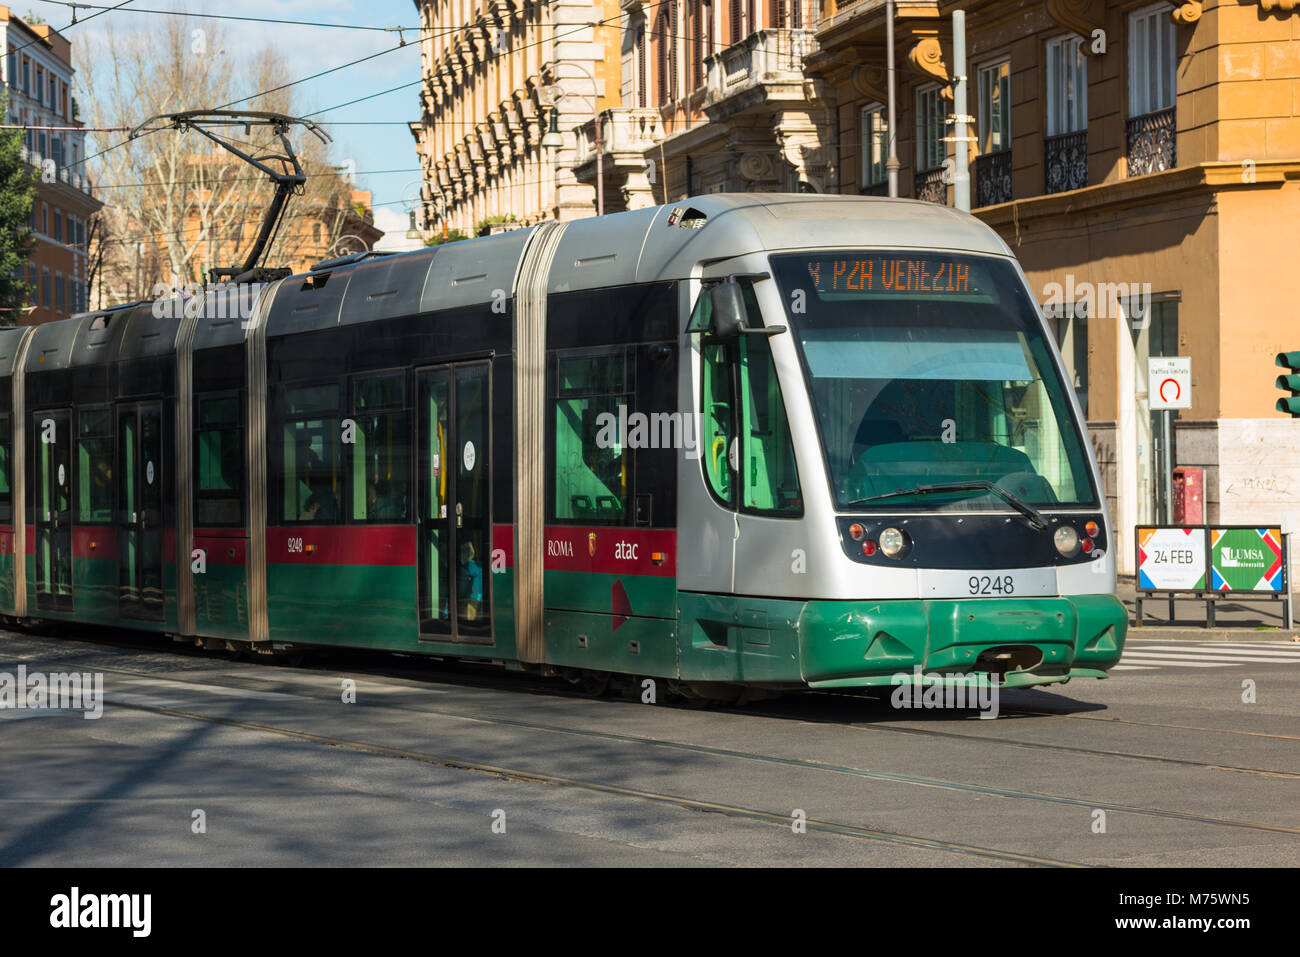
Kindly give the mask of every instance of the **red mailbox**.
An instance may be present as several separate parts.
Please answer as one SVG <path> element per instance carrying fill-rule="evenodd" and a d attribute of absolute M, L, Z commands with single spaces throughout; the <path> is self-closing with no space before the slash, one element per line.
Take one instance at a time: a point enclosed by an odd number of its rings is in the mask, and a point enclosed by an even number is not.
<path fill-rule="evenodd" d="M 1205 521 L 1204 498 L 1204 468 L 1179 467 L 1174 469 L 1172 475 L 1173 521 L 1176 525 L 1189 526 L 1202 525 Z"/>

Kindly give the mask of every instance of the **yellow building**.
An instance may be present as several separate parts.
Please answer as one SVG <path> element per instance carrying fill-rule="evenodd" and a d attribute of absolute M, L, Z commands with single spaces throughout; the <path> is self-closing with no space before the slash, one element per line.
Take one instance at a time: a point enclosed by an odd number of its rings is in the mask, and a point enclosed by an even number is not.
<path fill-rule="evenodd" d="M 421 26 L 422 116 L 411 126 L 424 175 L 421 224 L 427 235 L 458 231 L 471 235 L 492 225 L 529 224 L 545 218 L 571 219 L 595 213 L 595 189 L 577 182 L 573 174 L 577 141 L 572 130 L 599 110 L 619 103 L 619 12 L 617 0 L 594 0 L 590 3 L 542 2 L 535 0 L 416 0 Z"/>
<path fill-rule="evenodd" d="M 1300 317 L 1285 262 L 1294 250 L 1300 222 L 1300 4 L 1293 0 L 1182 2 L 919 2 L 899 0 L 895 28 L 897 71 L 896 115 L 900 194 L 953 203 L 951 68 L 951 10 L 966 9 L 968 113 L 973 116 L 971 206 L 1016 253 L 1053 324 L 1086 415 L 1121 541 L 1120 570 L 1133 572 L 1132 526 L 1165 517 L 1165 474 L 1175 466 L 1205 468 L 1205 520 L 1230 524 L 1278 523 L 1286 511 L 1300 512 L 1300 424 L 1274 411 L 1275 352 L 1300 348 Z M 883 194 L 886 175 L 885 4 L 879 0 L 826 0 L 807 70 L 832 84 L 837 113 L 836 190 Z M 1168 442 L 1148 395 L 1147 358 L 1191 356 L 1192 408 L 1177 413 Z"/>

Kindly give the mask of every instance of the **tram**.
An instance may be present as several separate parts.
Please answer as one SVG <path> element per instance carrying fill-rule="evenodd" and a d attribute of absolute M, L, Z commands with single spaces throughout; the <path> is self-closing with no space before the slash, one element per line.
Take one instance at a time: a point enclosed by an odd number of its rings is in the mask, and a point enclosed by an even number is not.
<path fill-rule="evenodd" d="M 268 655 L 330 645 L 484 661 L 602 686 L 612 675 L 663 678 L 692 694 L 725 697 L 740 690 L 887 686 L 899 674 L 994 674 L 1005 688 L 1103 677 L 1120 658 L 1128 617 L 1115 595 L 1114 537 L 1077 400 L 1021 268 L 999 236 L 972 216 L 932 203 L 863 197 L 717 194 L 644 210 L 534 227 L 397 255 L 354 254 L 258 287 L 216 286 L 190 298 L 138 303 L 0 334 L 0 612 L 9 618 L 124 627 Z"/>

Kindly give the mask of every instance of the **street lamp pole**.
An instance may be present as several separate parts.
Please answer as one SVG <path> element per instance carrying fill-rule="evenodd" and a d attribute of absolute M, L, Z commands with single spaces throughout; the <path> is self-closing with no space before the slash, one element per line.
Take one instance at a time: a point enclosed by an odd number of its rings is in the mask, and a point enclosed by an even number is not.
<path fill-rule="evenodd" d="M 592 83 L 592 108 L 595 127 L 596 173 L 597 215 L 604 215 L 603 165 L 603 142 L 602 131 L 603 121 L 599 105 L 598 85 L 593 73 L 579 63 L 570 62 L 566 65 L 579 69 Z M 556 98 L 556 102 L 568 94 L 563 89 Z M 558 106 L 552 105 L 553 116 L 558 116 Z M 543 145 L 546 145 L 544 137 Z"/>

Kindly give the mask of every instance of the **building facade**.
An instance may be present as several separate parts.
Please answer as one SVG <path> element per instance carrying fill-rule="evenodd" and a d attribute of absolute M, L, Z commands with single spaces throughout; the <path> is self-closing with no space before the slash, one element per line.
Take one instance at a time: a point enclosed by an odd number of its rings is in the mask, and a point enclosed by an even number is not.
<path fill-rule="evenodd" d="M 5 51 L 4 74 L 8 124 L 24 126 L 24 155 L 40 175 L 31 224 L 37 243 L 26 268 L 26 281 L 34 288 L 30 311 L 16 319 L 19 324 L 33 324 L 67 317 L 88 307 L 88 249 L 91 219 L 103 205 L 94 195 L 85 168 L 85 144 L 73 91 L 74 73 L 70 42 L 46 24 L 28 24 L 13 15 L 7 7 L 0 6 L 0 50 Z"/>
<path fill-rule="evenodd" d="M 421 25 L 421 120 L 411 124 L 423 173 L 421 229 L 430 236 L 456 232 L 472 235 L 493 228 L 530 224 L 543 219 L 571 219 L 595 213 L 595 190 L 574 178 L 576 140 L 574 128 L 598 111 L 619 103 L 619 12 L 616 0 L 585 2 L 522 0 L 416 0 Z"/>
<path fill-rule="evenodd" d="M 621 7 L 621 106 L 602 112 L 599 138 L 594 118 L 580 128 L 577 177 L 584 182 L 595 182 L 598 164 L 604 181 L 607 211 L 648 206 L 679 196 L 716 192 L 781 191 L 824 191 L 834 180 L 834 155 L 830 147 L 835 116 L 828 83 L 804 70 L 805 60 L 817 51 L 815 0 L 623 0 Z"/>
<path fill-rule="evenodd" d="M 970 156 L 972 210 L 1000 233 L 1017 255 L 1053 326 L 1086 416 L 1120 539 L 1120 571 L 1134 571 L 1133 525 L 1173 518 L 1173 468 L 1204 468 L 1205 521 L 1262 526 L 1300 509 L 1300 426 L 1274 410 L 1275 352 L 1300 346 L 1300 327 L 1286 271 L 1273 265 L 1300 217 L 1300 4 L 1290 0 L 1179 2 L 914 2 L 899 0 L 896 24 L 896 147 L 901 195 L 951 203 L 956 145 L 945 119 L 952 111 L 951 10 L 966 9 L 968 110 L 974 120 Z M 839 191 L 885 194 L 887 150 L 884 3 L 827 0 L 807 68 L 834 86 Z M 1191 356 L 1192 408 L 1171 413 L 1171 435 L 1148 395 L 1148 357 Z"/>

